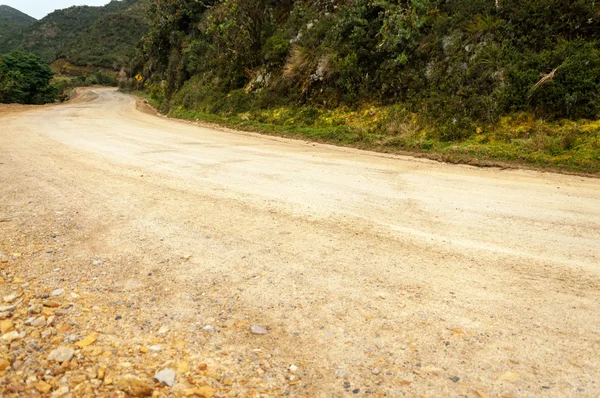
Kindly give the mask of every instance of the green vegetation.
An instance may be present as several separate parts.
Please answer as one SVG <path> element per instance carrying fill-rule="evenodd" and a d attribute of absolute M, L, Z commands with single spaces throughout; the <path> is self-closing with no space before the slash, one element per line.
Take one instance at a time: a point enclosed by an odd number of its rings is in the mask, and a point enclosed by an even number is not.
<path fill-rule="evenodd" d="M 240 127 L 386 150 L 435 152 L 448 159 L 475 158 L 517 161 L 575 170 L 599 171 L 597 118 L 600 118 L 600 3 L 594 1 L 530 0 L 384 0 L 325 1 L 220 0 L 152 0 L 149 9 L 150 30 L 141 43 L 142 62 L 136 68 L 145 78 L 145 88 L 163 112 L 193 119 L 216 120 Z"/>
<path fill-rule="evenodd" d="M 57 93 L 57 88 L 50 84 L 53 74 L 48 65 L 35 55 L 15 51 L 0 57 L 0 103 L 44 104 L 54 101 Z"/>
<path fill-rule="evenodd" d="M 76 65 L 100 67 L 119 70 L 123 67 L 128 67 L 135 55 L 135 49 L 140 39 L 148 30 L 145 18 L 145 0 L 114 0 L 102 7 L 77 6 L 55 11 L 39 21 L 21 26 L 17 28 L 12 28 L 0 19 L 0 34 L 7 29 L 6 40 L 0 40 L 3 44 L 0 51 L 5 51 L 17 49 L 34 53 L 41 57 L 45 62 L 50 63 L 58 59 L 64 59 Z"/>
<path fill-rule="evenodd" d="M 23 28 L 36 22 L 36 19 L 25 14 L 11 7 L 4 5 L 0 5 L 0 54 L 8 52 L 12 49 L 8 46 L 11 40 L 20 39 L 20 33 Z"/>

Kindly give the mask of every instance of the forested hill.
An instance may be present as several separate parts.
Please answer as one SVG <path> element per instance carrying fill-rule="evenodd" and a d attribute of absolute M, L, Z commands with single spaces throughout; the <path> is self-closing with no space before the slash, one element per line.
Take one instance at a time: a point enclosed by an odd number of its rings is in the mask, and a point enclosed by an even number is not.
<path fill-rule="evenodd" d="M 124 65 L 128 65 L 134 54 L 139 40 L 147 31 L 147 24 L 145 18 L 145 0 L 114 0 L 104 7 L 77 6 L 55 11 L 39 21 L 17 30 L 4 42 L 3 52 L 16 49 L 30 51 L 38 55 L 45 61 L 50 63 L 59 58 L 63 58 L 75 64 L 85 66 L 87 65 L 117 69 Z M 0 32 L 4 25 L 0 21 Z"/>
<path fill-rule="evenodd" d="M 0 54 L 6 52 L 9 41 L 16 39 L 23 27 L 30 25 L 36 22 L 36 19 L 13 8 L 5 5 L 0 5 Z"/>
<path fill-rule="evenodd" d="M 6 5 L 0 5 L 0 21 L 5 22 L 11 22 L 17 25 L 27 25 L 35 22 L 36 19 L 18 10 Z"/>

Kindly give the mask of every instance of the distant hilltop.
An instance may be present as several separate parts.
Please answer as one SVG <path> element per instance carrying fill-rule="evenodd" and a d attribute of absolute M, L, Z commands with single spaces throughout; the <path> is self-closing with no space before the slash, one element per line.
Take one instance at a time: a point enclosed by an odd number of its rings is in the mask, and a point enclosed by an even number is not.
<path fill-rule="evenodd" d="M 114 0 L 105 6 L 75 6 L 53 12 L 39 21 L 9 6 L 0 5 L 0 54 L 15 50 L 31 51 L 48 63 L 61 59 L 76 65 L 108 68 L 117 70 L 128 64 L 139 40 L 149 30 L 145 17 L 145 5 L 148 0 Z"/>

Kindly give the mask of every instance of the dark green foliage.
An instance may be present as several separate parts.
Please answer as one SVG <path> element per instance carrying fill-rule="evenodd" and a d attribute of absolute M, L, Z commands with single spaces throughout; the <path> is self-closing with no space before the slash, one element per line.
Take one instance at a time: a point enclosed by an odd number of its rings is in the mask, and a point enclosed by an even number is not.
<path fill-rule="evenodd" d="M 142 46 L 145 73 L 155 93 L 160 91 L 165 108 L 181 106 L 206 112 L 243 112 L 249 107 L 269 107 L 287 104 L 329 108 L 339 106 L 357 107 L 367 102 L 385 104 L 399 103 L 437 127 L 430 138 L 445 141 L 463 140 L 473 135 L 478 127 L 495 125 L 503 114 L 526 111 L 550 120 L 565 118 L 599 118 L 600 111 L 600 2 L 585 0 L 566 1 L 560 0 L 390 0 L 317 1 L 219 0 L 200 2 L 192 0 L 153 0 L 150 9 L 151 29 Z M 251 104 L 226 100 L 228 94 L 242 89 L 251 94 Z"/>
<path fill-rule="evenodd" d="M 116 12 L 103 15 L 87 29 L 77 41 L 70 44 L 61 54 L 72 63 L 79 65 L 90 65 L 118 70 L 122 66 L 128 65 L 135 54 L 135 50 L 140 38 L 147 33 L 147 26 L 139 15 L 133 15 L 123 12 Z"/>
<path fill-rule="evenodd" d="M 0 103 L 42 104 L 53 102 L 57 93 L 57 89 L 50 84 L 53 74 L 49 67 L 40 58 L 33 54 L 29 54 L 15 51 L 0 57 Z"/>
<path fill-rule="evenodd" d="M 8 52 L 11 50 L 10 43 L 12 40 L 19 39 L 23 28 L 36 22 L 36 19 L 25 14 L 11 7 L 4 5 L 0 5 L 0 54 Z"/>

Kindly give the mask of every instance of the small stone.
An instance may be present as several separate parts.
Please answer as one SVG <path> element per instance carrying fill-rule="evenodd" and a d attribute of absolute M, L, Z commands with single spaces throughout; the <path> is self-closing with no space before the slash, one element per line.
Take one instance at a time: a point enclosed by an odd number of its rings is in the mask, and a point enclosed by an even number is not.
<path fill-rule="evenodd" d="M 62 296 L 65 292 L 65 290 L 63 289 L 57 289 L 53 291 L 50 294 L 51 297 L 58 297 Z"/>
<path fill-rule="evenodd" d="M 106 368 L 104 367 L 99 367 L 97 371 L 97 378 L 100 380 L 104 380 L 106 372 Z"/>
<path fill-rule="evenodd" d="M 10 392 L 17 393 L 25 391 L 25 385 L 22 383 L 10 383 L 7 388 Z"/>
<path fill-rule="evenodd" d="M 97 341 L 98 337 L 98 334 L 96 333 L 92 333 L 87 336 L 87 337 L 80 341 L 76 343 L 77 346 L 81 348 L 86 347 L 92 344 Z"/>
<path fill-rule="evenodd" d="M 149 350 L 155 352 L 160 352 L 162 350 L 162 346 L 160 345 L 155 345 L 148 347 Z"/>
<path fill-rule="evenodd" d="M 203 330 L 207 332 L 211 333 L 215 331 L 214 327 L 211 325 L 207 325 L 203 327 Z"/>
<path fill-rule="evenodd" d="M 355 389 L 352 391 L 354 395 L 359 394 L 360 390 L 361 389 Z"/>
<path fill-rule="evenodd" d="M 459 377 L 455 376 L 454 376 L 449 379 L 455 383 L 457 383 L 460 379 Z"/>
<path fill-rule="evenodd" d="M 163 335 L 169 332 L 169 328 L 166 326 L 164 326 L 160 328 L 158 332 L 158 335 Z"/>
<path fill-rule="evenodd" d="M 10 362 L 8 360 L 4 359 L 3 359 L 1 360 L 0 361 L 0 371 L 4 371 L 6 369 L 10 367 Z"/>
<path fill-rule="evenodd" d="M 71 298 L 76 299 L 80 297 L 77 293 L 71 292 L 70 294 Z"/>
<path fill-rule="evenodd" d="M 42 304 L 46 307 L 53 308 L 57 308 L 61 306 L 62 305 L 58 302 L 49 300 L 47 300 Z"/>
<path fill-rule="evenodd" d="M 93 260 L 92 263 L 93 265 L 98 266 L 102 264 L 102 261 L 100 260 Z"/>
<path fill-rule="evenodd" d="M 12 331 L 7 333 L 2 336 L 2 339 L 4 342 L 9 344 L 13 342 L 13 341 L 20 340 L 23 336 L 16 331 Z"/>
<path fill-rule="evenodd" d="M 0 312 L 11 312 L 15 310 L 16 308 L 16 306 L 12 305 L 8 306 L 0 306 Z"/>
<path fill-rule="evenodd" d="M 211 398 L 215 395 L 216 391 L 215 389 L 209 386 L 204 386 L 197 389 L 197 395 L 202 398 Z"/>
<path fill-rule="evenodd" d="M 372 370 L 372 374 L 375 375 L 379 375 L 381 373 L 380 369 L 376 368 Z"/>
<path fill-rule="evenodd" d="M 268 332 L 264 327 L 257 325 L 253 325 L 252 324 L 251 329 L 252 334 L 259 335 L 264 335 L 268 334 Z"/>
<path fill-rule="evenodd" d="M 12 295 L 5 296 L 3 299 L 3 301 L 7 303 L 11 303 L 17 299 L 18 298 L 17 294 L 10 294 Z"/>
<path fill-rule="evenodd" d="M 201 371 L 206 371 L 208 369 L 208 365 L 205 363 L 203 363 L 199 365 L 198 368 Z"/>
<path fill-rule="evenodd" d="M 55 361 L 62 364 L 63 363 L 71 360 L 74 355 L 74 350 L 70 348 L 62 346 L 61 346 L 51 352 L 48 356 L 48 360 L 51 361 Z"/>
<path fill-rule="evenodd" d="M 147 347 L 143 346 L 141 347 L 140 348 L 140 352 L 145 354 L 146 353 L 150 350 Z"/>
<path fill-rule="evenodd" d="M 175 383 L 176 372 L 172 369 L 167 368 L 158 372 L 154 377 L 158 382 L 165 384 L 170 387 L 172 387 Z"/>
<path fill-rule="evenodd" d="M 117 321 L 122 319 L 122 316 L 121 315 L 117 315 L 115 318 L 116 322 Z"/>
<path fill-rule="evenodd" d="M 152 395 L 153 389 L 147 384 L 141 380 L 137 377 L 132 375 L 127 375 L 120 378 L 117 382 L 117 387 L 122 391 L 126 393 L 135 397 L 144 397 Z"/>
<path fill-rule="evenodd" d="M 43 381 L 39 381 L 39 382 L 35 384 L 35 387 L 40 393 L 45 394 L 49 392 L 51 390 L 52 386 L 49 384 Z"/>
<path fill-rule="evenodd" d="M 11 313 L 9 312 L 0 312 L 0 320 L 3 320 L 9 318 L 11 315 Z"/>
<path fill-rule="evenodd" d="M 214 395 L 216 391 L 215 389 L 209 386 L 204 386 L 202 387 L 196 388 L 192 388 L 183 390 L 183 394 L 188 397 L 196 396 L 202 398 L 213 398 Z"/>
<path fill-rule="evenodd" d="M 183 362 L 179 362 L 177 369 L 177 375 L 180 375 L 185 373 L 188 372 L 189 368 L 189 363 L 185 361 L 181 361 Z"/>
<path fill-rule="evenodd" d="M 61 386 L 51 394 L 51 397 L 54 398 L 59 398 L 65 396 L 69 393 L 69 387 L 67 386 Z"/>
<path fill-rule="evenodd" d="M 38 327 L 42 327 L 46 326 L 46 320 L 44 316 L 41 316 L 34 319 L 34 320 L 30 322 L 31 326 Z"/>
<path fill-rule="evenodd" d="M 7 320 L 4 320 L 0 321 L 0 331 L 2 334 L 7 333 L 14 330 L 14 326 L 11 320 L 5 319 Z"/>
<path fill-rule="evenodd" d="M 28 308 L 28 313 L 31 314 L 40 314 L 42 310 L 42 306 L 39 304 L 34 304 Z"/>
<path fill-rule="evenodd" d="M 501 375 L 498 378 L 499 381 L 514 381 L 520 379 L 520 374 L 510 371 L 506 371 L 508 372 L 505 372 Z"/>
<path fill-rule="evenodd" d="M 293 364 L 291 366 L 290 364 L 289 370 L 291 373 L 295 373 L 298 369 L 298 367 Z"/>
<path fill-rule="evenodd" d="M 342 368 L 337 368 L 335 371 L 335 376 L 339 378 L 342 378 L 346 377 L 349 373 L 346 369 Z"/>

